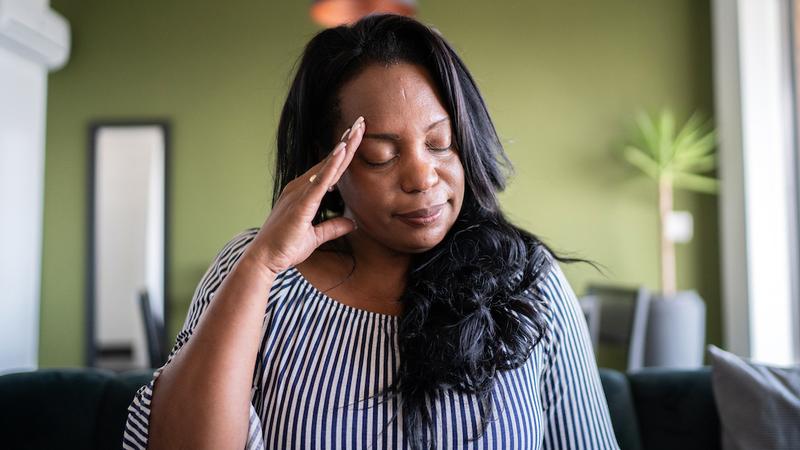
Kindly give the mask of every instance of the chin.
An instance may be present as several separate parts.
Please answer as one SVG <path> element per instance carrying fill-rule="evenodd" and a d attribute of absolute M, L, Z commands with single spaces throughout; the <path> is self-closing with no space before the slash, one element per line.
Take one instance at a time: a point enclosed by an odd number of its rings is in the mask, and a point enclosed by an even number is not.
<path fill-rule="evenodd" d="M 411 248 L 410 248 L 405 252 L 412 254 L 420 254 L 428 251 L 435 247 L 438 243 L 437 241 L 437 244 L 432 246 L 426 246 Z"/>
<path fill-rule="evenodd" d="M 448 231 L 447 230 L 430 230 L 430 232 L 422 234 L 418 233 L 409 233 L 408 238 L 398 244 L 398 249 L 402 249 L 403 252 L 416 254 L 425 252 L 440 244 L 444 239 Z"/>

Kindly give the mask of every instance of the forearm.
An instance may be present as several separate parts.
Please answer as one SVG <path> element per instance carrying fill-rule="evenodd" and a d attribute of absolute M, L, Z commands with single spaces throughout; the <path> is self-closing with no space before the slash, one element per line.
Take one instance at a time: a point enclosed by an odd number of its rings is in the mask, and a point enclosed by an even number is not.
<path fill-rule="evenodd" d="M 244 448 L 247 436 L 252 377 L 268 295 L 275 275 L 245 253 L 220 286 L 189 341 L 162 372 L 156 381 L 151 402 L 149 449 L 165 448 Z"/>

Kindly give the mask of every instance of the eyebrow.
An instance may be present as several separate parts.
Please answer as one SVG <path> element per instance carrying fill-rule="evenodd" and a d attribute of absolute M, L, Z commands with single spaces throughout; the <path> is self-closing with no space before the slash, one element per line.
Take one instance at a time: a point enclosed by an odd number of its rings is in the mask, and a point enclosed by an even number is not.
<path fill-rule="evenodd" d="M 381 140 L 400 141 L 400 136 L 396 134 L 392 133 L 365 133 L 362 138 L 368 138 Z M 426 132 L 429 131 L 437 125 L 441 123 L 449 120 L 449 117 L 445 117 L 430 124 L 425 130 Z"/>

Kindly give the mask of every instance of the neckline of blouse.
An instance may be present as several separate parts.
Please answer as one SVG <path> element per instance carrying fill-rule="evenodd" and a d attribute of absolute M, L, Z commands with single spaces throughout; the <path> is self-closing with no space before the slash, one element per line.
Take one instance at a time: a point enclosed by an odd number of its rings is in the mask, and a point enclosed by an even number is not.
<path fill-rule="evenodd" d="M 363 314 L 370 318 L 386 320 L 396 323 L 399 316 L 390 314 L 386 314 L 355 307 L 345 304 L 332 298 L 320 290 L 309 281 L 297 268 L 293 266 L 289 270 L 290 274 L 297 276 L 299 280 L 313 292 L 327 302 L 351 314 Z"/>

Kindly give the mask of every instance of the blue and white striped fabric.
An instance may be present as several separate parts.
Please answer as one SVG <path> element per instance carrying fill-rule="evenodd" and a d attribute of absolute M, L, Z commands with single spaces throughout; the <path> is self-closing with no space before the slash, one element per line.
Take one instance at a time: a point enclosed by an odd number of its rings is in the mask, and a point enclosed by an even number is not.
<path fill-rule="evenodd" d="M 316 289 L 294 267 L 278 275 L 270 292 L 253 381 L 247 449 L 407 449 L 402 440 L 402 417 L 394 400 L 382 402 L 380 397 L 370 397 L 392 382 L 398 366 L 397 317 L 358 309 L 339 303 Z M 447 390 L 428 400 L 435 417 L 439 449 L 618 449 L 584 320 L 574 294 L 556 261 L 542 285 L 549 301 L 547 313 L 548 333 L 521 368 L 499 373 L 493 397 L 495 415 L 483 436 L 470 443 L 467 439 L 477 435 L 483 409 L 474 397 Z M 169 364 L 189 339 L 219 285 L 258 230 L 253 228 L 238 235 L 221 250 L 197 287 L 186 321 L 165 366 Z M 123 448 L 142 449 L 147 447 L 149 410 L 153 386 L 163 367 L 155 371 L 153 381 L 139 389 L 130 407 L 123 439 Z"/>

